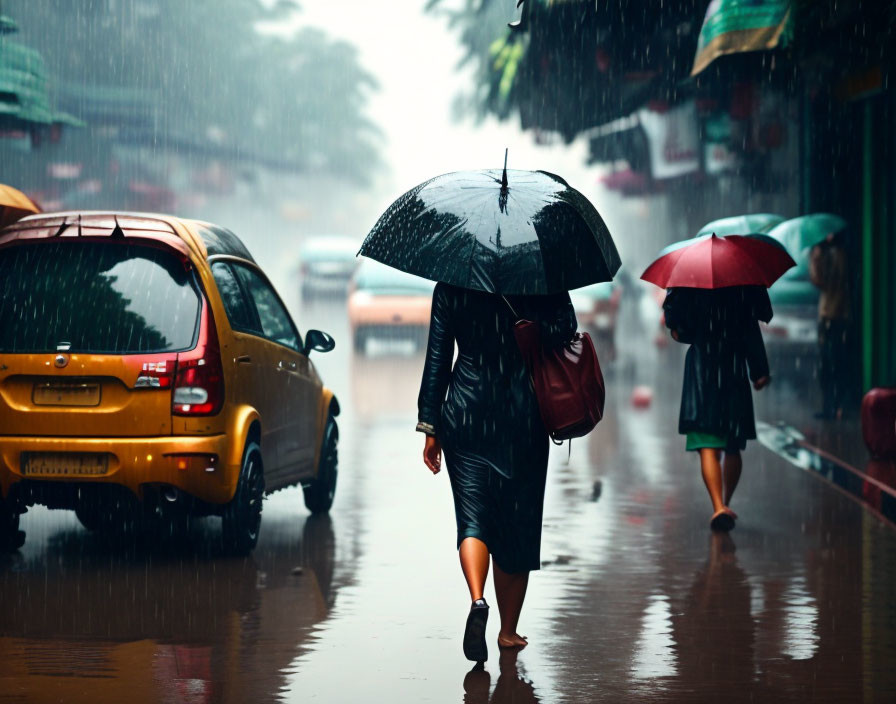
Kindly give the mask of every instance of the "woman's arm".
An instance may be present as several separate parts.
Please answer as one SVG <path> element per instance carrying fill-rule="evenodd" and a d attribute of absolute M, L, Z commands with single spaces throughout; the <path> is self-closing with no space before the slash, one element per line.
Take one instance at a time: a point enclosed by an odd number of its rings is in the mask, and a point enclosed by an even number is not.
<path fill-rule="evenodd" d="M 434 288 L 428 344 L 418 401 L 418 421 L 417 430 L 428 435 L 436 435 L 438 422 L 450 379 L 454 350 L 454 336 L 450 324 L 449 293 L 444 284 L 439 284 Z"/>
<path fill-rule="evenodd" d="M 749 378 L 755 384 L 765 379 L 766 382 L 755 388 L 759 389 L 767 384 L 769 376 L 769 366 L 767 356 L 758 321 L 754 319 L 747 323 L 746 333 L 744 338 L 746 358 L 749 370 Z"/>

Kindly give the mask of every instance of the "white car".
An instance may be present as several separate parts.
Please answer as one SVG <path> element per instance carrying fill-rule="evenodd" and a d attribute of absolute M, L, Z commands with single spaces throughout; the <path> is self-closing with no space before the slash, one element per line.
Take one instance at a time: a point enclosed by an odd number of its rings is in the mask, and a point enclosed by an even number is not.
<path fill-rule="evenodd" d="M 322 293 L 346 295 L 347 285 L 359 264 L 357 253 L 360 248 L 360 242 L 350 237 L 336 236 L 323 236 L 307 239 L 300 248 L 300 275 L 302 296 L 306 299 Z"/>

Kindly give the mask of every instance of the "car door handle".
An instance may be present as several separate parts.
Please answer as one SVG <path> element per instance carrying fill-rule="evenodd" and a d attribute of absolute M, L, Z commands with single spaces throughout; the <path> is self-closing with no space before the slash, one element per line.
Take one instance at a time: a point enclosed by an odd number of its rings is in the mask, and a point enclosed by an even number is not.
<path fill-rule="evenodd" d="M 251 359 L 250 355 L 240 355 L 235 358 L 235 361 L 239 364 L 251 364 Z"/>

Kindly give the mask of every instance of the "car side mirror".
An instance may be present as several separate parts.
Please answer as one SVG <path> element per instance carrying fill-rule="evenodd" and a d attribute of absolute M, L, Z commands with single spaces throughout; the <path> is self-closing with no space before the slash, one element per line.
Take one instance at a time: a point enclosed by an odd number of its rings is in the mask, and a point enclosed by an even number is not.
<path fill-rule="evenodd" d="M 335 346 L 335 340 L 327 333 L 315 329 L 307 330 L 304 342 L 302 353 L 308 357 L 311 351 L 316 351 L 324 353 L 333 350 Z"/>

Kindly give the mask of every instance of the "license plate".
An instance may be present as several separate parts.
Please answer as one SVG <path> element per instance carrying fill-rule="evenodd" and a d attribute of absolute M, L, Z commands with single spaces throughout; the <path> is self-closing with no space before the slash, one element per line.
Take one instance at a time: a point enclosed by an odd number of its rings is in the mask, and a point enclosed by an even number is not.
<path fill-rule="evenodd" d="M 46 383 L 35 383 L 33 391 L 32 400 L 35 405 L 66 406 L 96 406 L 100 404 L 101 396 L 99 383 L 69 382 L 48 382 Z"/>
<path fill-rule="evenodd" d="M 108 469 L 108 455 L 100 453 L 95 454 L 87 453 L 24 453 L 22 459 L 22 474 L 30 476 L 93 476 L 106 474 Z"/>

